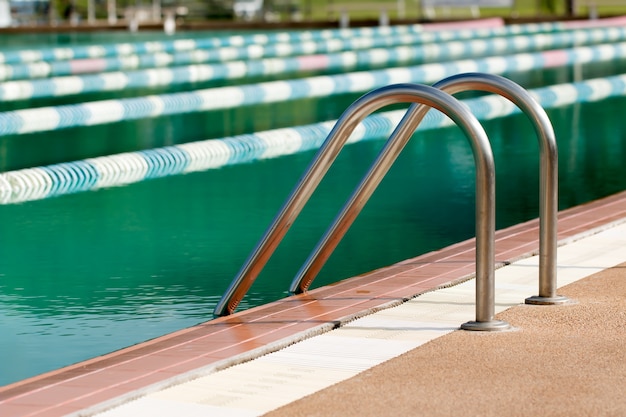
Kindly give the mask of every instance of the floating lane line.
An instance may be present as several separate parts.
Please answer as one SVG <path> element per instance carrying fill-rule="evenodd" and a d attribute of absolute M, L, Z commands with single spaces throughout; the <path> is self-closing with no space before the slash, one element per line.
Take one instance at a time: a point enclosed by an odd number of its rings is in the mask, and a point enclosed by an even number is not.
<path fill-rule="evenodd" d="M 257 33 L 223 36 L 213 36 L 196 39 L 187 39 L 183 38 L 170 40 L 87 45 L 80 45 L 69 47 L 58 47 L 8 51 L 0 52 L 0 63 L 8 64 L 34 62 L 46 62 L 76 59 L 96 58 L 161 52 L 190 51 L 198 49 L 219 48 L 232 46 L 239 47 L 254 45 L 263 45 L 275 43 L 293 43 L 340 38 L 389 36 L 395 34 L 418 33 L 423 32 L 425 25 L 419 24 L 375 27 L 296 31 L 272 32 L 263 34 Z M 503 26 L 502 19 L 494 18 L 476 22 L 476 26 L 469 25 L 465 30 L 480 30 L 486 27 Z M 556 30 L 564 28 L 564 25 L 536 24 L 547 29 L 553 26 Z"/>
<path fill-rule="evenodd" d="M 5 102 L 91 93 L 111 92 L 126 89 L 179 85 L 187 83 L 242 79 L 249 77 L 296 74 L 303 71 L 322 70 L 344 71 L 367 65 L 382 65 L 393 66 L 405 63 L 446 60 L 496 55 L 551 49 L 558 49 L 589 44 L 626 41 L 626 27 L 593 29 L 588 31 L 576 31 L 528 36 L 517 36 L 484 40 L 458 41 L 415 46 L 403 46 L 392 48 L 377 48 L 364 51 L 353 51 L 324 55 L 302 56 L 293 58 L 269 59 L 254 61 L 241 60 L 224 64 L 196 65 L 125 72 L 113 72 L 95 75 L 60 77 L 38 80 L 0 82 L 0 100 Z M 608 48 L 605 44 L 593 49 L 582 49 L 563 52 L 567 54 L 595 54 Z M 623 44 L 617 44 L 612 47 L 617 52 L 612 55 L 616 58 L 622 57 Z"/>
<path fill-rule="evenodd" d="M 158 51 L 148 54 L 122 54 L 110 57 L 99 57 L 51 61 L 43 61 L 0 65 L 0 81 L 31 79 L 140 69 L 145 68 L 159 68 L 184 65 L 294 56 L 299 55 L 325 54 L 343 51 L 351 51 L 375 48 L 385 48 L 403 45 L 419 45 L 436 47 L 439 43 L 444 42 L 478 39 L 492 39 L 512 36 L 533 35 L 574 30 L 590 30 L 596 28 L 608 28 L 613 26 L 607 25 L 596 26 L 591 25 L 563 29 L 561 24 L 528 24 L 496 27 L 462 29 L 400 33 L 394 33 L 387 35 L 328 38 L 315 40 L 304 40 L 293 43 L 255 44 L 243 46 L 227 46 L 219 48 L 201 48 L 202 44 L 193 49 L 166 51 Z"/>
<path fill-rule="evenodd" d="M 340 36 L 376 36 L 370 27 L 365 30 L 356 29 L 334 30 L 300 32 L 282 32 L 266 34 L 237 35 L 222 37 L 218 36 L 196 39 L 184 39 L 157 41 L 129 43 L 102 44 L 20 50 L 0 52 L 0 62 L 7 64 L 16 63 L 63 61 L 67 60 L 156 53 L 161 52 L 188 51 L 199 49 L 208 49 L 232 46 L 263 45 L 274 42 L 281 42 L 285 43 L 327 39 Z M 378 33 L 382 34 L 421 32 L 420 25 L 408 25 L 388 28 Z"/>
<path fill-rule="evenodd" d="M 512 25 L 504 26 L 503 20 L 499 18 L 441 24 L 423 24 L 376 27 L 318 30 L 304 31 L 278 32 L 263 34 L 249 34 L 226 36 L 213 36 L 209 38 L 193 39 L 180 39 L 160 41 L 73 46 L 6 51 L 0 52 L 0 64 L 11 64 L 62 61 L 165 52 L 191 51 L 210 48 L 239 47 L 277 43 L 295 43 L 342 38 L 381 37 L 397 34 L 420 33 L 460 33 L 466 36 L 501 36 L 597 27 L 620 26 L 626 22 L 626 16 L 586 21 L 552 22 Z"/>
<path fill-rule="evenodd" d="M 433 32 L 424 32 L 392 33 L 388 35 L 372 36 L 342 37 L 302 41 L 291 43 L 257 44 L 242 46 L 228 46 L 217 48 L 210 48 L 201 44 L 196 48 L 187 50 L 159 51 L 148 54 L 122 54 L 110 57 L 94 57 L 90 58 L 8 64 L 0 65 L 0 81 L 41 78 L 93 73 L 205 63 L 317 54 L 406 45 L 435 45 L 441 42 L 504 37 L 545 33 L 557 33 L 554 24 L 531 24 L 473 29 L 444 30 Z M 578 30 L 590 30 L 594 27 L 577 29 Z"/>
<path fill-rule="evenodd" d="M 30 168 L 0 173 L 0 204 L 11 204 L 97 189 L 128 184 L 148 179 L 218 168 L 225 166 L 286 155 L 319 148 L 337 121 L 329 121 L 303 126 L 279 129 L 219 139 L 213 139 L 166 147 L 99 157 L 41 167 Z M 543 108 L 548 109 L 578 103 L 598 101 L 611 97 L 626 96 L 626 74 L 528 90 Z M 348 143 L 387 138 L 406 112 L 398 110 L 373 114 L 366 118 L 349 138 Z M 488 120 L 520 113 L 519 109 L 506 99 L 495 94 L 463 101 L 479 120 Z M 439 112 L 430 111 L 417 130 L 433 129 L 453 125 L 452 121 Z"/>
<path fill-rule="evenodd" d="M 229 47 L 172 52 L 158 52 L 150 54 L 133 54 L 111 57 L 79 59 L 47 62 L 43 61 L 24 64 L 0 65 L 0 80 L 4 81 L 8 80 L 31 79 L 92 73 L 175 66 L 193 64 L 292 56 L 317 54 L 415 44 L 429 44 L 436 42 L 487 37 L 496 35 L 491 31 L 477 34 L 472 31 L 462 32 L 427 32 L 420 34 L 396 34 L 389 36 L 329 39 L 321 41 L 306 41 L 288 44 L 254 45 L 243 47 Z"/>
<path fill-rule="evenodd" d="M 502 74 L 508 71 L 524 71 L 578 63 L 607 61 L 624 55 L 624 44 L 598 46 L 596 50 L 564 50 L 558 53 L 553 51 L 454 61 L 440 64 L 428 64 L 411 67 L 403 67 L 364 72 L 357 72 L 327 76 L 321 76 L 292 80 L 266 82 L 250 85 L 221 87 L 187 92 L 114 100 L 105 100 L 76 104 L 9 111 L 0 113 L 0 136 L 48 131 L 79 126 L 90 126 L 123 121 L 150 118 L 183 113 L 220 110 L 247 105 L 264 104 L 307 98 L 314 98 L 349 93 L 359 93 L 393 83 L 432 83 L 451 75 L 467 72 L 479 72 Z"/>

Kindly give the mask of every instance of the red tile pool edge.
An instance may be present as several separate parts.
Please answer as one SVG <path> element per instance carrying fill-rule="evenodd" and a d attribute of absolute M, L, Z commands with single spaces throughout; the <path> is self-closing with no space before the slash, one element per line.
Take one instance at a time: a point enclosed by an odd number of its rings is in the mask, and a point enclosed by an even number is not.
<path fill-rule="evenodd" d="M 62 416 L 88 409 L 104 409 L 109 405 L 192 377 L 196 374 L 242 362 L 263 352 L 275 350 L 297 338 L 301 338 L 333 328 L 343 322 L 389 305 L 397 304 L 432 289 L 472 277 L 474 272 L 474 238 L 439 250 L 296 296 L 291 297 L 214 320 L 118 351 L 0 388 L 0 413 L 3 417 L 42 416 Z M 602 199 L 569 209 L 559 213 L 559 241 L 566 241 L 580 234 L 626 219 L 626 191 Z M 538 219 L 496 231 L 496 262 L 501 265 L 538 252 Z"/>

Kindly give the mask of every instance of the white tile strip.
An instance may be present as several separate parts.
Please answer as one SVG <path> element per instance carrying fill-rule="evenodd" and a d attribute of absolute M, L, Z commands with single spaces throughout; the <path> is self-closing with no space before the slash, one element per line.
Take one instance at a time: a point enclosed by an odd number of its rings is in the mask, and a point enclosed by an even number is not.
<path fill-rule="evenodd" d="M 384 310 L 350 322 L 338 329 L 300 342 L 268 355 L 145 396 L 97 415 L 104 417 L 133 417 L 141 414 L 156 417 L 178 415 L 189 417 L 211 416 L 248 417 L 260 415 L 351 377 L 365 370 L 417 347 L 433 339 L 456 330 L 464 322 L 475 319 L 475 281 L 471 280 L 456 286 L 427 293 L 398 306 Z M 558 248 L 558 284 L 562 286 L 626 261 L 626 222 Z M 496 270 L 496 313 L 518 304 L 537 291 L 538 257 L 534 256 Z"/>

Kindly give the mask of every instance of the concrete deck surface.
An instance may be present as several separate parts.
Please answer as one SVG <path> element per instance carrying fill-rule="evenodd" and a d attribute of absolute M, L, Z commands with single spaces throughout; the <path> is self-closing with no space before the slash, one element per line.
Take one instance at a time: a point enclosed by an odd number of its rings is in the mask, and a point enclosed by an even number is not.
<path fill-rule="evenodd" d="M 513 331 L 479 334 L 463 331 L 456 331 L 363 372 L 352 378 L 266 414 L 267 417 L 328 416 L 387 416 L 391 415 L 462 416 L 626 416 L 626 262 L 563 287 L 559 293 L 576 301 L 572 304 L 556 307 L 520 305 L 500 313 L 497 317 L 516 327 Z"/>

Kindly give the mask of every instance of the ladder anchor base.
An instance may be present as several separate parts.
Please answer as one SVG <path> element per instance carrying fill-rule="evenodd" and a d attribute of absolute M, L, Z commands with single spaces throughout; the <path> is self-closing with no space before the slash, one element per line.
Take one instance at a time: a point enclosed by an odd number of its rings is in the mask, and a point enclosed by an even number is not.
<path fill-rule="evenodd" d="M 492 320 L 490 321 L 470 321 L 465 323 L 461 325 L 461 330 L 482 331 L 500 331 L 511 330 L 512 328 L 507 322 L 499 320 Z"/>
<path fill-rule="evenodd" d="M 567 297 L 558 295 L 552 297 L 536 296 L 532 296 L 525 299 L 525 304 L 536 305 L 559 305 L 568 303 L 571 301 Z"/>

